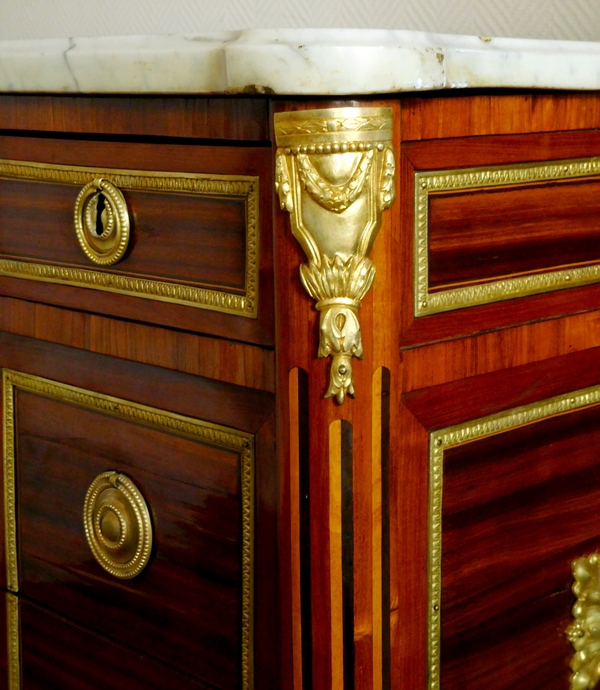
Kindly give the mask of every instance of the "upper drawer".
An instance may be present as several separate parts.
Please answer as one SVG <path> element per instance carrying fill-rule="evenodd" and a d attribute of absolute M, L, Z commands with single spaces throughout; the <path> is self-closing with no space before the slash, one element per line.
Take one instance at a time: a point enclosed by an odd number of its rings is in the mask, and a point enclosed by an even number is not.
<path fill-rule="evenodd" d="M 269 214 L 260 208 L 270 189 L 268 170 L 270 158 L 268 148 L 106 142 L 0 137 L 0 276 L 21 280 L 1 280 L 6 291 L 19 296 L 190 329 L 238 339 L 270 344 L 272 313 Z M 107 181 L 127 208 L 121 226 L 125 227 L 129 218 L 129 241 L 122 235 L 124 253 L 111 265 L 98 264 L 81 245 L 76 231 L 77 221 L 93 247 L 105 249 L 111 240 L 98 237 L 113 228 L 125 209 L 110 199 L 111 190 L 97 191 L 95 186 L 77 203 L 82 188 L 99 180 Z"/>
<path fill-rule="evenodd" d="M 404 165 L 410 180 L 410 205 L 412 216 L 406 227 L 412 226 L 412 310 L 415 330 L 428 328 L 419 321 L 436 322 L 436 338 L 447 330 L 449 336 L 581 310 L 587 299 L 591 309 L 597 305 L 600 276 L 600 253 L 597 240 L 600 235 L 600 138 L 596 132 L 539 135 L 487 137 L 406 144 L 404 148 Z M 591 286 L 585 295 L 582 288 Z"/>

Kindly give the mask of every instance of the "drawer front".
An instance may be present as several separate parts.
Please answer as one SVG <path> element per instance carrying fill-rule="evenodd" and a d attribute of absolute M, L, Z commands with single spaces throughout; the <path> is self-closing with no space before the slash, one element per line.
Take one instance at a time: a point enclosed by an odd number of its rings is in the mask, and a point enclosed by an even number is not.
<path fill-rule="evenodd" d="M 238 321 L 256 322 L 261 308 L 269 312 L 269 298 L 263 303 L 259 281 L 262 242 L 268 246 L 262 267 L 270 262 L 269 242 L 261 237 L 262 218 L 261 196 L 270 193 L 264 175 L 268 161 L 267 148 L 250 150 L 224 147 L 135 144 L 38 140 L 25 146 L 12 136 L 0 140 L 0 200 L 0 276 L 52 285 L 43 301 L 55 302 L 66 296 L 54 285 L 87 290 L 88 310 L 108 302 L 96 298 L 99 291 L 119 298 L 108 303 L 108 313 L 120 314 L 118 299 L 125 297 L 154 303 L 154 309 L 142 308 L 138 318 L 155 322 L 162 314 L 166 319 L 174 308 L 186 314 L 192 328 L 215 332 L 214 323 L 229 319 L 231 337 L 239 337 L 235 328 L 252 333 L 253 325 L 235 326 Z M 88 222 L 93 245 L 97 234 L 108 228 L 109 191 L 104 190 L 99 204 L 95 206 L 94 187 L 76 208 L 79 194 L 86 185 L 101 180 L 119 189 L 129 217 L 129 241 L 123 250 L 115 232 L 115 263 L 104 266 L 80 242 L 76 228 L 77 220 L 84 229 Z"/>
<path fill-rule="evenodd" d="M 0 196 L 2 200 L 0 223 L 0 240 L 3 258 L 0 263 L 0 273 L 4 275 L 102 290 L 254 318 L 257 312 L 258 177 L 167 173 L 51 165 L 17 161 L 0 160 Z M 78 243 L 73 222 L 74 208 L 80 189 L 97 178 L 107 180 L 122 191 L 133 223 L 131 242 L 127 255 L 109 269 L 101 270 L 88 259 Z"/>
<path fill-rule="evenodd" d="M 586 158 L 506 166 L 496 166 L 417 173 L 415 177 L 415 316 L 421 316 L 588 284 L 600 281 L 600 251 L 597 246 L 600 235 L 600 159 Z"/>
<path fill-rule="evenodd" d="M 405 260 L 412 268 L 402 279 L 404 287 L 406 344 L 415 344 L 596 308 L 600 291 L 600 252 L 597 245 L 600 234 L 600 137 L 596 131 L 466 138 L 405 143 L 402 147 L 401 163 L 406 184 L 402 193 L 405 204 L 401 210 L 406 236 Z"/>
<path fill-rule="evenodd" d="M 414 458 L 397 489 L 397 497 L 406 497 L 406 516 L 400 515 L 399 534 L 417 534 L 404 542 L 398 539 L 397 558 L 403 567 L 402 586 L 417 595 L 400 599 L 399 621 L 415 621 L 414 633 L 406 645 L 415 661 L 411 686 L 431 690 L 484 690 L 524 690 L 530 688 L 561 690 L 570 687 L 570 677 L 582 669 L 582 656 L 588 657 L 583 670 L 593 672 L 598 663 L 594 617 L 600 590 L 597 564 L 600 552 L 600 465 L 597 449 L 600 438 L 600 387 L 598 347 L 589 350 L 424 388 L 403 395 L 407 430 L 399 458 Z M 571 687 L 582 687 L 582 673 Z M 578 595 L 588 600 L 576 607 Z"/>
<path fill-rule="evenodd" d="M 255 531 L 255 437 L 251 415 L 244 415 L 244 401 L 232 397 L 233 386 L 222 386 L 229 394 L 214 390 L 215 417 L 224 405 L 237 409 L 237 429 L 71 385 L 4 368 L 4 397 L 7 587 L 80 623 L 174 667 L 217 689 L 253 688 Z M 135 483 L 148 507 L 153 531 L 153 544 L 148 565 L 133 579 L 119 579 L 102 568 L 95 559 L 85 537 L 83 514 L 86 493 L 96 477 L 107 471 L 117 471 Z M 180 376 L 166 372 L 167 387 L 148 369 L 142 389 L 159 386 L 168 397 L 182 395 Z M 97 378 L 102 377 L 102 359 L 86 357 L 88 364 L 98 369 Z M 264 582 L 273 592 L 275 575 L 265 574 Z M 263 466 L 268 469 L 273 458 L 262 455 Z"/>
<path fill-rule="evenodd" d="M 600 387 L 594 387 L 434 432 L 430 437 L 430 562 L 429 585 L 430 690 L 489 687 L 493 667 L 502 669 L 492 685 L 499 690 L 538 687 L 560 690 L 568 686 L 569 664 L 574 653 L 567 636 L 573 621 L 572 562 L 600 550 L 598 511 L 600 504 L 600 466 L 595 448 L 600 437 Z"/>

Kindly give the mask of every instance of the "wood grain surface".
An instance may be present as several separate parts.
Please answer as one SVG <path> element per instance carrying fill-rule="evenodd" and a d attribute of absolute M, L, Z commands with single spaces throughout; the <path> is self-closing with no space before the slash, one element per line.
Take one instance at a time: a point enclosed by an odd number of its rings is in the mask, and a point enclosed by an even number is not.
<path fill-rule="evenodd" d="M 90 262 L 81 249 L 73 228 L 73 211 L 80 188 L 76 186 L 34 182 L 10 179 L 0 181 L 0 192 L 3 202 L 0 212 L 0 244 L 2 257 L 47 264 L 72 266 L 103 271 L 119 275 L 222 290 L 235 294 L 244 294 L 246 261 L 246 204 L 243 198 L 226 199 L 122 189 L 131 220 L 130 240 L 126 254 L 119 262 L 109 268 L 101 269 Z"/>
<path fill-rule="evenodd" d="M 414 172 L 600 156 L 600 99 L 592 93 L 473 91 L 361 99 L 152 98 L 44 96 L 0 96 L 0 157 L 87 166 L 259 175 L 261 194 L 260 318 L 253 320 L 76 288 L 0 277 L 0 365 L 254 433 L 256 441 L 255 689 L 264 690 L 425 690 L 428 685 L 427 630 L 429 518 L 428 434 L 432 431 L 600 383 L 600 285 L 591 285 L 414 319 Z M 86 686 L 84 667 L 116 689 L 130 672 L 146 687 L 237 688 L 239 639 L 231 613 L 239 604 L 239 484 L 237 460 L 212 448 L 189 451 L 190 440 L 153 433 L 34 396 L 19 394 L 23 573 L 29 600 L 22 602 L 24 688 Z M 543 690 L 568 687 L 570 648 L 564 636 L 572 605 L 569 560 L 600 548 L 597 520 L 600 483 L 596 449 L 600 428 L 596 409 L 557 417 L 446 452 L 443 513 L 442 690 Z M 353 360 L 356 394 L 341 406 L 325 398 L 330 361 L 317 357 L 320 318 L 299 280 L 298 267 L 307 260 L 290 231 L 288 214 L 273 207 L 273 152 L 269 120 L 275 111 L 358 105 L 391 106 L 394 113 L 394 146 L 397 157 L 397 198 L 371 251 L 378 276 L 359 313 L 365 357 Z M 598 261 L 595 180 L 440 195 L 431 200 L 431 280 L 434 288 Z M 154 509 L 158 548 L 139 585 L 110 582 L 92 561 L 74 527 L 87 467 L 98 473 L 114 458 L 135 478 Z M 185 228 L 196 217 L 238 228 L 241 211 L 210 202 L 204 211 L 182 202 L 179 250 L 163 255 L 156 244 L 145 258 L 155 274 L 166 272 L 179 279 L 221 281 L 239 291 L 241 233 L 218 237 L 232 263 L 219 261 L 219 252 L 179 263 L 177 251 L 189 252 Z M 31 210 L 22 205 L 13 220 L 14 241 L 41 253 L 54 251 L 52 205 L 44 219 L 44 196 L 39 193 Z M 164 199 L 153 205 L 151 229 L 163 238 L 168 221 Z M 115 655 L 120 661 L 108 677 L 104 660 Z M 131 199 L 140 220 L 146 198 Z"/>
<path fill-rule="evenodd" d="M 191 690 L 213 690 L 212 686 L 203 683 L 168 666 L 153 658 L 118 643 L 109 637 L 99 635 L 90 629 L 49 611 L 21 597 L 19 604 L 22 636 L 22 690 L 62 690 L 75 687 L 79 690 L 102 690 L 108 687 L 115 690 L 163 690 L 167 688 L 185 688 Z"/>
<path fill-rule="evenodd" d="M 242 561 L 240 457 L 236 454 L 146 426 L 19 391 L 16 406 L 19 525 L 20 589 L 26 596 L 143 652 L 150 654 L 216 687 L 237 689 L 241 677 Z M 82 513 L 86 492 L 97 475 L 110 470 L 122 472 L 138 487 L 151 511 L 154 535 L 152 560 L 137 578 L 122 581 L 105 572 L 94 560 L 84 535 Z"/>
<path fill-rule="evenodd" d="M 593 263 L 598 256 L 595 252 L 596 204 L 594 194 L 587 194 L 597 183 L 596 177 L 586 181 L 524 186 L 518 190 L 510 187 L 434 195 L 430 206 L 433 221 L 431 242 L 433 286 L 468 284 L 496 277 L 511 277 L 550 268 Z M 596 309 L 600 299 L 600 286 L 595 284 L 513 299 L 416 318 L 414 314 L 414 276 L 415 170 L 457 170 L 464 167 L 485 167 L 561 159 L 582 158 L 600 155 L 600 139 L 595 132 L 576 132 L 538 134 L 466 137 L 403 143 L 399 164 L 400 198 L 393 211 L 400 215 L 402 258 L 400 269 L 401 293 L 397 315 L 402 321 L 402 346 L 409 347 Z"/>
<path fill-rule="evenodd" d="M 600 432 L 598 407 L 542 421 L 449 450 L 445 452 L 442 530 L 442 689 L 505 687 L 561 688 L 568 684 L 571 649 L 563 633 L 572 619 L 571 560 L 600 548 L 600 533 L 597 526 L 597 462 L 594 437 Z M 418 680 L 426 671 L 427 598 L 422 575 L 427 569 L 428 482 L 426 468 L 429 441 L 428 432 L 598 384 L 599 347 L 585 350 L 512 367 L 507 359 L 502 370 L 461 378 L 460 358 L 456 360 L 456 379 L 403 394 L 405 409 L 402 416 L 404 457 L 413 460 L 400 467 L 403 525 L 421 536 L 398 543 L 403 557 L 402 583 L 419 595 L 400 599 L 400 626 L 412 622 L 412 633 L 404 642 L 407 653 L 402 668 L 412 670 Z M 521 351 L 515 346 L 515 359 L 535 355 L 535 348 Z M 412 359 L 411 368 L 428 367 L 426 360 Z M 477 355 L 464 348 L 464 362 L 474 361 Z M 543 336 L 540 330 L 540 355 L 543 349 Z"/>
<path fill-rule="evenodd" d="M 0 330 L 6 332 L 82 349 L 97 353 L 180 371 L 246 387 L 274 392 L 274 354 L 272 350 L 234 341 L 208 337 L 131 321 L 117 320 L 102 316 L 6 297 L 0 297 Z"/>
<path fill-rule="evenodd" d="M 94 96 L 80 96 L 1 94 L 0 99 L 0 129 L 42 132 L 91 134 L 96 137 L 100 135 L 151 137 L 176 137 L 206 139 L 261 141 L 268 139 L 268 102 L 264 99 L 245 97 L 232 98 Z"/>
<path fill-rule="evenodd" d="M 600 262 L 600 249 L 595 241 L 600 232 L 600 180 L 584 180 L 519 186 L 506 186 L 499 189 L 478 189 L 429 195 L 429 286 L 431 292 L 446 288 L 484 283 L 491 280 L 594 264 Z"/>
<path fill-rule="evenodd" d="M 596 506 L 600 503 L 600 469 L 596 449 L 600 435 L 600 410 L 597 406 L 535 423 L 447 450 L 444 454 L 444 491 L 442 525 L 442 687 L 488 688 L 494 674 L 494 688 L 565 688 L 569 663 L 573 650 L 565 635 L 573 606 L 571 561 L 599 550 L 600 544 Z M 492 671 L 500 665 L 502 673 Z"/>
<path fill-rule="evenodd" d="M 597 129 L 600 123 L 600 102 L 594 93 L 536 92 L 489 90 L 484 91 L 470 90 L 468 94 L 447 93 L 443 94 L 436 93 L 428 94 L 423 97 L 409 97 L 402 99 L 402 128 L 404 140 L 437 139 L 451 137 L 474 136 Z"/>

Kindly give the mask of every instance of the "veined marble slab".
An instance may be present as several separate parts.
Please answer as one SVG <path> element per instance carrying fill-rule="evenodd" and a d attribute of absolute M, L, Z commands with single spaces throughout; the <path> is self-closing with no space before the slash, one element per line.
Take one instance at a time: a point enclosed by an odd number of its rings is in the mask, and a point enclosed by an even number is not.
<path fill-rule="evenodd" d="M 195 36 L 176 35 L 0 41 L 0 92 L 182 94 L 272 93 L 286 95 L 343 95 L 406 92 L 452 88 L 505 87 L 600 90 L 600 43 L 592 43 L 444 35 L 405 31 L 371 30 L 291 29 L 287 30 L 251 30 Z"/>

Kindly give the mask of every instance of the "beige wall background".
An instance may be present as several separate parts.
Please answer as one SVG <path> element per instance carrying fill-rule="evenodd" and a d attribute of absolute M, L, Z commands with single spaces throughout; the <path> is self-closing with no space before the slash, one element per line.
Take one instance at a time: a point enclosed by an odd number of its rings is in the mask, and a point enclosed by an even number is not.
<path fill-rule="evenodd" d="M 0 0 L 0 39 L 17 39 L 88 36 L 178 33 L 192 34 L 246 28 L 384 28 L 478 35 L 600 41 L 600 0 Z"/>

